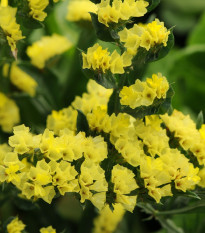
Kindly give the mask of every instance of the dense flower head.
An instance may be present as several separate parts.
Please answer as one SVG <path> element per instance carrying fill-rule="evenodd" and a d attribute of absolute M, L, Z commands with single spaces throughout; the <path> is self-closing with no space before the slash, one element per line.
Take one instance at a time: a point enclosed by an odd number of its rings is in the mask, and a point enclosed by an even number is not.
<path fill-rule="evenodd" d="M 147 13 L 147 9 L 145 8 L 149 5 L 147 1 L 141 0 L 125 0 L 123 1 L 119 0 L 115 0 L 111 2 L 110 0 L 102 0 L 97 6 L 98 8 L 97 13 L 99 22 L 109 27 L 109 24 L 114 23 L 119 23 L 120 21 L 124 21 L 128 20 L 132 17 L 139 17 L 143 16 Z"/>
<path fill-rule="evenodd" d="M 180 146 L 185 150 L 190 150 L 196 157 L 200 165 L 201 165 L 205 164 L 205 147 L 203 135 L 203 125 L 201 130 L 200 131 L 196 129 L 196 125 L 189 115 L 185 115 L 181 112 L 174 110 L 172 114 L 173 115 L 164 114 L 166 115 L 161 116 L 162 119 L 166 126 L 169 130 L 170 132 L 174 133 L 174 137 L 178 140 Z"/>
<path fill-rule="evenodd" d="M 28 0 L 30 9 L 30 12 L 29 13 L 35 20 L 42 21 L 46 18 L 47 14 L 48 13 L 44 12 L 45 8 L 49 5 L 49 0 Z"/>
<path fill-rule="evenodd" d="M 136 24 L 132 27 L 134 28 L 128 29 L 126 28 L 121 31 L 118 33 L 120 37 L 120 41 L 123 42 L 125 47 L 129 53 L 135 55 L 140 47 L 144 48 L 148 51 L 153 47 L 157 45 L 160 45 L 167 46 L 168 37 L 170 33 L 171 32 L 165 28 L 167 27 L 164 27 L 164 23 L 159 21 L 160 20 L 156 19 L 152 22 L 144 25 L 142 24 Z"/>
<path fill-rule="evenodd" d="M 66 37 L 55 34 L 51 35 L 53 36 L 46 36 L 42 37 L 39 41 L 35 42 L 30 46 L 27 49 L 27 53 L 31 60 L 31 62 L 32 64 L 40 69 L 44 68 L 46 64 L 46 60 L 47 61 L 51 58 L 57 55 L 59 55 L 63 53 L 71 47 L 72 45 L 71 43 Z"/>
<path fill-rule="evenodd" d="M 74 21 L 74 22 L 82 20 L 91 21 L 91 17 L 89 13 L 92 12 L 92 13 L 96 13 L 97 9 L 97 6 L 92 2 L 88 0 L 70 0 L 68 6 L 68 12 L 66 18 L 69 21 Z"/>
<path fill-rule="evenodd" d="M 148 106 L 152 104 L 154 102 L 155 98 L 160 99 L 164 99 L 166 98 L 166 94 L 169 88 L 169 84 L 166 78 L 159 73 L 160 74 L 154 74 L 153 73 L 152 78 L 147 78 L 145 82 L 143 82 L 138 79 L 136 80 L 135 84 L 132 85 L 128 87 L 124 86 L 120 93 L 120 97 L 121 97 L 120 101 L 122 105 L 127 105 L 134 109 L 137 107 L 142 106 Z"/>
<path fill-rule="evenodd" d="M 7 226 L 7 229 L 8 233 L 20 233 L 24 230 L 26 226 L 22 221 L 17 218 L 19 217 L 14 218 Z"/>
<path fill-rule="evenodd" d="M 0 92 L 0 125 L 3 131 L 7 132 L 11 132 L 13 128 L 13 126 L 19 123 L 20 119 L 19 109 L 15 102 L 7 97 L 4 93 Z"/>
<path fill-rule="evenodd" d="M 60 131 L 61 130 L 66 128 L 73 131 L 76 131 L 77 112 L 77 111 L 70 106 L 70 107 L 62 109 L 63 110 L 57 111 L 53 110 L 51 114 L 47 118 L 47 128 L 53 131 L 57 135 L 59 135 Z"/>
<path fill-rule="evenodd" d="M 92 47 L 88 48 L 87 53 L 88 54 L 82 53 L 83 61 L 83 69 L 91 69 L 100 71 L 104 73 L 109 70 L 114 74 L 121 74 L 125 73 L 124 68 L 130 66 L 131 62 L 132 56 L 128 55 L 126 52 L 121 55 L 115 50 L 111 55 L 107 49 L 103 49 L 99 44 L 96 44 Z"/>
<path fill-rule="evenodd" d="M 13 53 L 16 49 L 16 43 L 20 40 L 24 38 L 20 29 L 20 25 L 16 23 L 16 15 L 17 9 L 9 6 L 3 6 L 5 7 L 0 6 L 0 27 L 4 32 L 9 45 L 11 48 L 11 49 Z"/>

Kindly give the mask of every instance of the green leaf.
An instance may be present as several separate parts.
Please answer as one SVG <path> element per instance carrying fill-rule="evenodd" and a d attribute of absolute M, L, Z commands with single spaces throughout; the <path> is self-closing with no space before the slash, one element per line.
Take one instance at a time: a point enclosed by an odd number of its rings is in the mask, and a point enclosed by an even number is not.
<path fill-rule="evenodd" d="M 167 233 L 184 233 L 183 229 L 179 227 L 176 226 L 174 222 L 170 219 L 161 218 L 157 218 L 159 221 L 161 225 L 165 230 L 166 228 Z"/>
<path fill-rule="evenodd" d="M 15 197 L 14 202 L 14 203 L 18 208 L 18 209 L 26 211 L 29 211 L 39 208 L 37 204 L 35 203 L 33 203 L 29 200 L 18 197 Z"/>
<path fill-rule="evenodd" d="M 89 130 L 89 125 L 85 115 L 79 110 L 76 111 L 78 111 L 77 122 L 77 132 L 81 132 L 81 131 L 86 133 L 86 136 Z"/>
<path fill-rule="evenodd" d="M 201 44 L 205 44 L 205 13 L 204 13 L 201 18 L 199 22 L 194 29 L 190 35 L 188 39 L 188 45 Z"/>
<path fill-rule="evenodd" d="M 204 122 L 203 112 L 201 110 L 200 113 L 199 113 L 197 118 L 196 125 L 197 129 L 200 129 L 202 125 Z"/>
<path fill-rule="evenodd" d="M 97 14 L 93 13 L 90 13 L 92 21 L 93 26 L 95 30 L 97 37 L 101 40 L 108 42 L 113 42 L 115 41 L 112 37 L 109 30 L 109 27 L 107 27 L 103 24 L 98 21 L 98 17 Z"/>
<path fill-rule="evenodd" d="M 160 1 L 161 0 L 148 0 L 149 4 L 148 9 L 147 7 L 148 12 L 152 11 L 153 10 L 159 5 Z"/>
<path fill-rule="evenodd" d="M 168 112 L 170 110 L 172 102 L 172 97 L 173 97 L 175 93 L 171 85 L 167 93 L 165 101 L 161 104 L 159 109 L 158 114 L 164 114 Z"/>
<path fill-rule="evenodd" d="M 108 114 L 111 115 L 114 113 L 117 114 L 119 113 L 120 107 L 119 93 L 118 90 L 115 89 L 110 97 L 108 104 Z"/>

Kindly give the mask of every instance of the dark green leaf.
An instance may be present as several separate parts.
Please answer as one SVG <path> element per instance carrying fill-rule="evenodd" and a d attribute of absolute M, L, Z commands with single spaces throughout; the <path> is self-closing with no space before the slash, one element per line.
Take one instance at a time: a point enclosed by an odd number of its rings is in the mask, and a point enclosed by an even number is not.
<path fill-rule="evenodd" d="M 92 19 L 92 23 L 96 33 L 97 37 L 101 40 L 108 42 L 113 42 L 115 41 L 112 37 L 109 30 L 109 27 L 107 27 L 103 24 L 98 21 L 98 16 L 94 13 L 90 13 Z"/>
<path fill-rule="evenodd" d="M 86 117 L 80 110 L 76 110 L 78 111 L 77 122 L 77 132 L 81 132 L 81 131 L 86 133 L 87 134 L 89 130 L 89 125 L 87 121 Z"/>
<path fill-rule="evenodd" d="M 204 122 L 203 112 L 201 110 L 200 113 L 199 113 L 197 118 L 196 125 L 197 129 L 200 129 L 202 125 Z"/>
<path fill-rule="evenodd" d="M 111 115 L 114 113 L 117 114 L 119 113 L 120 106 L 119 93 L 116 89 L 115 89 L 110 97 L 108 105 L 108 114 Z"/>
<path fill-rule="evenodd" d="M 159 5 L 160 1 L 161 0 L 148 0 L 149 4 L 148 9 L 147 7 L 148 12 L 152 11 L 153 10 Z"/>
<path fill-rule="evenodd" d="M 160 46 L 157 46 L 150 50 L 150 51 L 147 57 L 147 61 L 150 62 L 156 61 L 161 59 L 167 55 L 173 47 L 174 45 L 174 40 L 175 42 L 174 38 L 173 29 L 172 27 L 170 30 L 169 38 L 168 36 L 167 46 L 165 48 L 162 43 Z"/>

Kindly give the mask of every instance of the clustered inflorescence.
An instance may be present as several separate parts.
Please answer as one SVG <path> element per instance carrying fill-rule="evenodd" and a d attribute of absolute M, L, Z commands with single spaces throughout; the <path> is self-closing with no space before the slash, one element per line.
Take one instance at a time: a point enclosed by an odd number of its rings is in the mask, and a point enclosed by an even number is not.
<path fill-rule="evenodd" d="M 98 5 L 85 0 L 75 0 L 69 3 L 67 19 L 71 21 L 92 20 L 88 12 L 96 13 L 99 23 L 108 29 L 114 30 L 116 44 L 120 49 L 111 52 L 97 43 L 82 53 L 82 69 L 91 71 L 92 78 L 87 85 L 87 91 L 81 97 L 77 96 L 70 106 L 59 111 L 54 111 L 47 117 L 47 128 L 40 134 L 33 134 L 28 127 L 22 124 L 14 127 L 20 120 L 18 108 L 13 100 L 9 99 L 5 94 L 0 93 L 0 125 L 5 132 L 10 132 L 13 128 L 13 135 L 9 137 L 8 145 L 4 144 L 0 145 L 0 182 L 12 183 L 17 189 L 20 197 L 34 202 L 41 199 L 50 204 L 54 198 L 69 192 L 74 193 L 81 203 L 89 201 L 102 213 L 95 219 L 95 233 L 101 232 L 102 227 L 107 232 L 112 232 L 124 214 L 126 210 L 132 212 L 138 202 L 151 201 L 159 203 L 166 197 L 173 196 L 175 192 L 186 192 L 194 189 L 197 185 L 205 188 L 205 124 L 199 130 L 190 117 L 176 110 L 165 113 L 160 112 L 160 106 L 168 100 L 171 86 L 165 77 L 160 73 L 155 74 L 143 80 L 141 74 L 135 74 L 135 61 L 141 53 L 145 54 L 145 63 L 154 54 L 167 46 L 171 33 L 158 18 L 146 24 L 137 23 L 126 29 L 126 23 L 131 23 L 132 17 L 143 17 L 148 11 L 149 2 L 142 0 L 113 0 L 102 0 Z M 55 34 L 51 36 L 45 36 L 27 48 L 27 55 L 31 60 L 31 64 L 40 69 L 44 68 L 49 59 L 68 50 L 73 45 L 65 37 Z M 12 50 L 16 50 L 16 43 L 23 38 L 20 28 L 15 19 L 16 9 L 3 4 L 0 8 L 0 26 L 3 31 L 8 34 L 6 38 Z M 37 82 L 19 67 L 17 62 L 13 62 L 10 66 L 6 63 L 3 70 L 4 75 L 18 88 L 27 93 L 32 97 L 36 95 Z M 30 14 L 36 20 L 43 21 L 46 16 L 45 9 L 50 1 L 37 1 L 29 0 Z M 13 226 L 20 233 L 26 226 L 16 218 L 7 225 L 8 233 Z M 103 76 L 111 78 L 113 82 L 109 89 L 105 88 L 106 79 L 101 83 Z M 56 232 L 51 226 L 40 230 L 41 233 Z M 111 100 L 113 96 L 117 96 L 114 107 L 110 109 Z M 134 81 L 129 79 L 130 74 L 135 76 Z M 80 123 L 82 117 L 84 122 L 84 128 Z M 74 12 L 77 3 L 78 7 Z"/>

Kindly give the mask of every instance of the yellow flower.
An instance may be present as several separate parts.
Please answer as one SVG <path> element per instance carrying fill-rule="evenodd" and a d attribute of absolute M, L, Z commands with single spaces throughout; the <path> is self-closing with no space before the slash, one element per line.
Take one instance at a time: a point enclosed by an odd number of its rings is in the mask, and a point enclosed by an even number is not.
<path fill-rule="evenodd" d="M 112 176 L 111 180 L 114 185 L 114 191 L 116 194 L 116 201 L 117 203 L 121 203 L 124 207 L 126 209 L 131 212 L 132 212 L 136 204 L 136 196 L 128 196 L 125 194 L 130 194 L 130 192 L 138 188 L 138 186 L 134 178 L 135 176 L 133 172 L 127 168 L 119 165 L 115 165 L 112 170 Z"/>
<path fill-rule="evenodd" d="M 56 233 L 56 231 L 52 226 L 48 226 L 50 227 L 42 228 L 40 229 L 40 233 Z"/>
<path fill-rule="evenodd" d="M 30 58 L 31 58 L 31 62 L 32 64 L 40 69 L 44 68 L 47 60 L 48 61 L 51 58 L 57 55 L 59 55 L 63 53 L 71 47 L 72 45 L 71 43 L 66 37 L 55 34 L 51 35 L 53 36 L 45 36 L 40 39 L 42 40 L 37 41 L 27 48 L 27 53 Z"/>
<path fill-rule="evenodd" d="M 171 32 L 165 28 L 167 27 L 164 27 L 164 23 L 159 21 L 160 20 L 156 19 L 154 21 L 148 24 L 144 25 L 140 24 L 136 24 L 130 29 L 126 29 L 126 28 L 119 32 L 118 35 L 120 36 L 120 40 L 125 43 L 124 45 L 127 50 L 130 54 L 135 55 L 140 47 L 144 48 L 148 51 L 149 50 L 153 47 L 157 45 L 160 45 L 167 46 L 168 37 L 170 33 Z"/>
<path fill-rule="evenodd" d="M 18 88 L 23 91 L 27 93 L 31 96 L 35 96 L 36 90 L 37 85 L 38 85 L 36 81 L 29 75 L 18 67 L 14 62 L 11 67 L 10 75 L 10 79 L 12 83 L 13 84 Z"/>
<path fill-rule="evenodd" d="M 49 0 L 28 0 L 30 9 L 30 13 L 29 14 L 35 19 L 39 21 L 43 21 L 47 15 L 48 14 L 44 12 L 45 8 L 49 5 Z"/>
<path fill-rule="evenodd" d="M 97 6 L 92 2 L 88 0 L 70 0 L 68 6 L 68 12 L 66 18 L 67 20 L 72 21 L 78 21 L 82 20 L 91 21 L 91 17 L 89 13 L 92 12 L 92 13 L 96 13 L 97 9 Z"/>
<path fill-rule="evenodd" d="M 8 233 L 20 233 L 24 230 L 26 226 L 22 221 L 17 218 L 19 217 L 17 217 L 11 221 L 7 226 L 7 229 Z"/>
<path fill-rule="evenodd" d="M 94 228 L 92 232 L 95 233 L 105 233 L 105 232 L 109 233 L 114 232 L 118 225 L 122 219 L 125 213 L 125 211 L 121 204 L 118 203 L 113 205 L 114 207 L 114 211 L 111 211 L 109 205 L 107 205 L 101 210 L 99 214 L 94 220 Z"/>
<path fill-rule="evenodd" d="M 160 99 L 162 98 L 166 98 L 166 94 L 169 88 L 169 84 L 164 76 L 163 76 L 159 73 L 158 75 L 154 74 L 153 73 L 152 78 L 147 78 L 145 82 L 143 82 L 137 79 L 135 83 L 135 84 L 132 85 L 128 87 L 124 86 L 120 93 L 120 97 L 121 97 L 120 101 L 122 105 L 127 105 L 133 109 L 140 106 L 148 106 L 152 104 L 155 99 L 156 98 Z"/>
<path fill-rule="evenodd" d="M 116 50 L 110 55 L 110 52 L 107 51 L 107 49 L 102 49 L 102 47 L 98 44 L 96 44 L 92 47 L 88 48 L 87 53 L 88 54 L 82 53 L 83 61 L 83 69 L 90 69 L 102 71 L 104 73 L 109 70 L 114 74 L 122 74 L 125 72 L 123 68 L 131 65 L 132 56 L 126 53 L 126 52 L 122 55 L 118 54 Z"/>
<path fill-rule="evenodd" d="M 70 107 L 62 109 L 63 110 L 57 111 L 53 110 L 51 114 L 51 115 L 48 116 L 47 121 L 47 128 L 50 130 L 54 131 L 54 132 L 57 136 L 61 132 L 59 131 L 67 128 L 68 129 L 75 132 L 76 130 L 77 115 L 77 111 L 75 110 L 70 106 Z"/>
<path fill-rule="evenodd" d="M 16 49 L 16 42 L 24 38 L 20 29 L 20 25 L 16 23 L 16 15 L 17 9 L 9 6 L 1 6 L 0 9 L 0 26 L 4 32 L 7 40 L 12 51 L 13 53 Z"/>
<path fill-rule="evenodd" d="M 147 12 L 146 6 L 147 8 L 148 4 L 149 3 L 143 0 L 123 0 L 125 1 L 118 0 L 114 0 L 111 4 L 111 0 L 102 0 L 100 4 L 97 5 L 98 9 L 97 11 L 98 17 L 99 22 L 109 27 L 109 24 L 113 23 L 117 23 L 124 20 L 128 20 L 132 17 L 139 17 L 144 16 Z"/>
<path fill-rule="evenodd" d="M 104 109 L 107 110 L 107 104 L 111 95 L 113 91 L 112 89 L 107 89 L 102 86 L 98 84 L 93 80 L 89 80 L 87 86 L 88 93 L 84 93 L 81 98 L 77 96 L 73 102 L 72 101 L 72 106 L 76 109 L 80 110 L 86 115 L 92 111 L 97 106 L 99 106 Z"/>
<path fill-rule="evenodd" d="M 13 100 L 9 99 L 6 95 L 1 92 L 0 93 L 0 126 L 1 126 L 3 131 L 8 132 L 12 132 L 12 131 L 13 126 L 20 122 L 20 118 L 19 109 L 18 107 Z"/>
<path fill-rule="evenodd" d="M 29 128 L 24 125 L 20 125 L 13 128 L 14 134 L 14 135 L 9 138 L 9 145 L 12 147 L 14 147 L 14 151 L 20 154 L 25 154 L 23 153 L 29 152 L 36 148 L 38 148 L 40 143 L 41 137 L 41 135 L 38 135 L 34 136 L 29 132 Z"/>

